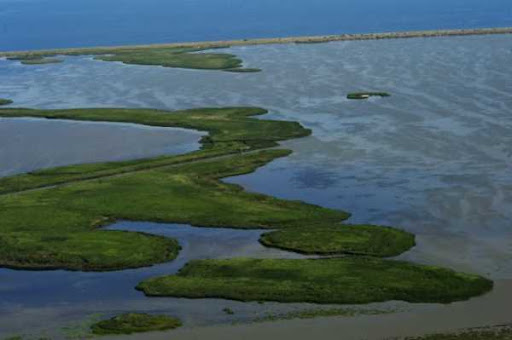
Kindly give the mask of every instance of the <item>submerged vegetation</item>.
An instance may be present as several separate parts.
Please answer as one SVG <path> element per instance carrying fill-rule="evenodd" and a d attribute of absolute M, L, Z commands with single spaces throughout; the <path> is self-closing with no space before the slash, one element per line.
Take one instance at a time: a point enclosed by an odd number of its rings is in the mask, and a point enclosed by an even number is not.
<path fill-rule="evenodd" d="M 127 313 L 105 320 L 98 322 L 91 326 L 92 333 L 98 335 L 121 334 L 128 334 L 155 331 L 160 331 L 178 328 L 182 325 L 180 320 L 176 318 L 163 315 L 154 315 L 143 313 Z"/>
<path fill-rule="evenodd" d="M 499 326 L 483 327 L 477 328 L 473 328 L 456 332 L 449 333 L 435 334 L 429 335 L 422 337 L 408 337 L 403 340 L 512 340 L 512 325 L 501 325 Z"/>
<path fill-rule="evenodd" d="M 0 106 L 4 105 L 8 105 L 13 103 L 13 101 L 9 99 L 6 99 L 0 98 Z"/>
<path fill-rule="evenodd" d="M 265 301 L 351 304 L 396 300 L 411 302 L 441 302 L 446 303 L 461 300 L 487 292 L 493 287 L 492 282 L 479 276 L 459 273 L 446 269 L 403 262 L 364 257 L 347 257 L 313 260 L 255 259 L 199 260 L 191 261 L 175 275 L 151 278 L 140 283 L 137 288 L 149 296 L 167 296 L 191 298 L 223 298 L 244 301 Z"/>
<path fill-rule="evenodd" d="M 390 95 L 389 93 L 383 92 L 358 92 L 354 93 L 351 93 L 347 95 L 347 99 L 353 99 L 358 100 L 367 99 L 371 97 L 377 96 L 378 97 L 389 97 Z"/>
<path fill-rule="evenodd" d="M 389 314 L 395 312 L 394 310 L 387 310 L 367 309 L 345 308 L 315 308 L 311 309 L 299 310 L 285 313 L 275 314 L 270 314 L 253 320 L 253 322 L 265 322 L 282 320 L 305 319 L 310 319 L 322 317 L 331 317 L 335 316 L 344 317 L 351 317 L 363 315 L 374 315 Z"/>

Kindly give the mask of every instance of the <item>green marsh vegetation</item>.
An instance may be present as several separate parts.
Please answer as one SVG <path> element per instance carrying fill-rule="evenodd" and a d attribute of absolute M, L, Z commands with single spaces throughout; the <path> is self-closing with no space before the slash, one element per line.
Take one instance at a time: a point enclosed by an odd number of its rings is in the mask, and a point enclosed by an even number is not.
<path fill-rule="evenodd" d="M 0 106 L 12 104 L 13 102 L 12 100 L 8 99 L 6 99 L 0 98 Z"/>
<path fill-rule="evenodd" d="M 389 97 L 390 95 L 389 93 L 383 92 L 356 92 L 354 93 L 350 93 L 347 95 L 347 99 L 360 100 L 367 99 L 371 97 L 377 96 L 378 97 Z"/>
<path fill-rule="evenodd" d="M 92 333 L 96 335 L 128 334 L 143 332 L 160 331 L 174 329 L 180 327 L 182 324 L 180 320 L 173 317 L 162 315 L 154 315 L 143 313 L 127 313 L 102 321 L 96 323 L 91 326 Z"/>
<path fill-rule="evenodd" d="M 139 233 L 103 231 L 96 228 L 117 219 L 181 223 L 199 226 L 241 228 L 286 228 L 309 223 L 312 227 L 319 220 L 335 223 L 347 217 L 345 213 L 295 201 L 286 201 L 262 195 L 245 192 L 241 187 L 220 182 L 218 178 L 251 172 L 256 168 L 289 152 L 281 150 L 264 150 L 224 159 L 190 163 L 86 181 L 80 181 L 57 187 L 0 196 L 0 227 L 0 260 L 2 265 L 20 268 L 62 268 L 82 270 L 106 270 L 140 266 L 174 259 L 178 246 L 171 240 Z"/>
<path fill-rule="evenodd" d="M 189 262 L 175 275 L 151 278 L 140 283 L 137 288 L 149 296 L 169 296 L 191 298 L 223 298 L 244 301 L 263 301 L 355 304 L 395 300 L 411 302 L 438 302 L 447 303 L 465 299 L 489 291 L 492 287 L 492 282 L 479 276 L 459 273 L 446 269 L 403 262 L 366 257 L 344 257 L 312 260 L 262 259 L 193 260 Z"/>
<path fill-rule="evenodd" d="M 151 49 L 144 49 L 120 50 L 108 55 L 99 55 L 95 59 L 106 61 L 118 61 L 126 64 L 153 65 L 168 67 L 193 69 L 214 70 L 223 70 L 233 72 L 259 72 L 259 69 L 242 69 L 242 60 L 231 54 L 225 53 L 216 53 L 208 52 L 203 54 L 202 49 L 186 48 L 176 49 L 178 48 L 153 48 Z"/>
<path fill-rule="evenodd" d="M 367 255 L 379 257 L 389 257 L 399 255 L 413 247 L 415 244 L 415 238 L 413 234 L 397 229 L 383 226 L 363 225 L 344 225 L 340 226 L 329 226 L 313 228 L 295 228 L 292 230 L 284 229 L 263 234 L 260 241 L 263 245 L 306 254 L 330 255 L 343 253 L 357 255 Z"/>
<path fill-rule="evenodd" d="M 102 48 L 78 50 L 60 51 L 59 54 L 72 56 L 89 54 L 95 55 L 95 59 L 105 61 L 115 61 L 122 62 L 126 64 L 159 66 L 177 68 L 212 70 L 222 70 L 232 72 L 258 72 L 262 70 L 255 68 L 243 68 L 242 60 L 233 54 L 208 52 L 202 48 L 153 47 L 135 48 Z M 54 63 L 61 62 L 61 59 L 49 58 L 56 55 L 49 52 L 42 53 L 37 51 L 10 55 L 8 60 L 19 60 L 24 64 L 31 64 Z M 208 49 L 216 49 L 214 46 Z"/>
<path fill-rule="evenodd" d="M 21 64 L 28 65 L 33 65 L 52 64 L 59 63 L 63 62 L 63 60 L 58 58 L 51 58 L 43 56 L 26 54 L 27 55 L 22 55 L 14 57 L 9 57 L 6 59 L 10 60 L 14 60 L 22 62 L 21 63 Z"/>
<path fill-rule="evenodd" d="M 289 155 L 290 150 L 274 149 L 278 141 L 310 135 L 311 131 L 294 122 L 265 120 L 252 118 L 267 112 L 261 108 L 242 107 L 238 108 L 210 108 L 170 112 L 145 109 L 84 109 L 60 110 L 0 109 L 0 117 L 36 117 L 40 118 L 138 123 L 151 126 L 182 127 L 209 132 L 201 140 L 201 150 L 184 155 L 133 161 L 77 165 L 38 171 L 0 180 L 0 239 L 0 266 L 31 269 L 112 270 L 144 266 L 171 260 L 176 257 L 180 247 L 175 240 L 141 233 L 103 230 L 98 228 L 119 219 L 190 224 L 199 227 L 255 228 L 276 230 L 264 235 L 260 242 L 271 246 L 300 252 L 322 254 L 354 254 L 366 256 L 310 260 L 260 260 L 244 259 L 192 261 L 176 275 L 154 278 L 142 282 L 137 288 L 152 296 L 175 296 L 195 298 L 217 297 L 250 301 L 312 302 L 323 303 L 359 303 L 397 299 L 413 302 L 450 302 L 481 294 L 492 288 L 492 282 L 478 276 L 455 273 L 449 270 L 369 257 L 396 255 L 414 246 L 414 235 L 388 227 L 344 225 L 340 223 L 349 217 L 348 213 L 301 202 L 283 200 L 261 194 L 245 192 L 241 186 L 221 182 L 222 178 L 249 173 L 275 159 Z"/>

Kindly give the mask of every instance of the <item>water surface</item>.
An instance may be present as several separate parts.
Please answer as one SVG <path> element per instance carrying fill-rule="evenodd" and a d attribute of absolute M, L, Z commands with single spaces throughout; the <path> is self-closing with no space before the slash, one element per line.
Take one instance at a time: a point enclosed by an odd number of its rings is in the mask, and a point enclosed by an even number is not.
<path fill-rule="evenodd" d="M 254 1 L 236 0 L 113 0 L 1 0 L 0 5 L 0 51 L 87 46 L 218 40 L 292 36 L 435 29 L 491 27 L 512 26 L 512 3 L 508 0 L 287 0 L 258 0 Z"/>

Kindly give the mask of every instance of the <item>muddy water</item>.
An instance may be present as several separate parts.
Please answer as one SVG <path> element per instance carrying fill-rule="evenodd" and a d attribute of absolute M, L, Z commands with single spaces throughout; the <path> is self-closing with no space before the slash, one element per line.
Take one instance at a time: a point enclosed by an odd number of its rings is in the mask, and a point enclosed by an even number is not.
<path fill-rule="evenodd" d="M 511 316 L 501 302 L 510 300 L 510 285 L 503 281 L 512 279 L 512 177 L 511 173 L 512 99 L 512 36 L 494 36 L 334 43 L 315 45 L 280 45 L 236 48 L 231 50 L 243 57 L 248 67 L 261 67 L 263 72 L 255 74 L 233 74 L 218 72 L 170 69 L 102 62 L 85 57 L 66 58 L 64 64 L 24 67 L 15 62 L 0 61 L 1 91 L 3 97 L 13 98 L 19 106 L 56 108 L 94 106 L 152 107 L 170 109 L 204 106 L 255 105 L 271 109 L 268 117 L 298 121 L 313 130 L 313 136 L 283 143 L 295 152 L 289 157 L 275 161 L 252 174 L 226 180 L 241 184 L 250 190 L 292 199 L 297 199 L 353 212 L 352 222 L 389 224 L 402 227 L 417 234 L 418 246 L 400 258 L 426 263 L 430 263 L 485 275 L 499 281 L 493 294 L 463 303 L 446 306 L 411 306 L 410 320 L 420 320 L 424 315 L 428 330 L 488 323 L 501 323 Z M 95 292 L 105 287 L 102 283 L 80 292 L 89 302 L 77 307 L 78 291 L 65 292 L 68 286 L 53 297 L 66 296 L 61 303 L 32 303 L 28 289 L 37 291 L 42 284 L 31 283 L 21 276 L 14 280 L 13 271 L 3 271 L 1 277 L 13 279 L 1 323 L 13 326 L 14 312 L 44 314 L 49 321 L 58 322 L 77 312 L 75 319 L 99 309 L 112 312 L 112 305 L 99 308 L 103 302 Z M 214 312 L 203 314 L 184 300 L 178 307 L 189 325 L 222 322 Z M 360 90 L 388 91 L 393 95 L 388 98 L 374 98 L 364 101 L 345 100 L 346 93 Z M 305 324 L 320 331 L 327 324 L 301 321 L 290 325 L 292 332 L 307 334 Z M 127 309 L 137 306 L 151 311 L 167 304 L 166 299 L 151 299 L 139 305 L 128 303 Z M 403 327 L 390 321 L 388 332 L 418 330 L 412 322 Z M 368 324 L 356 322 L 351 326 L 355 334 L 368 328 Z M 330 329 L 338 331 L 348 322 L 336 318 Z M 201 301 L 195 306 L 213 304 L 215 310 L 226 302 Z M 16 272 L 15 275 L 34 275 L 30 280 L 52 274 Z M 269 335 L 263 326 L 254 326 L 254 334 Z M 88 277 L 89 273 L 69 273 L 69 277 Z M 107 280 L 110 274 L 95 274 L 98 281 Z M 435 307 L 446 311 L 442 320 L 437 316 Z M 479 312 L 478 304 L 486 305 L 485 313 Z M 36 326 L 37 317 L 25 317 Z"/>

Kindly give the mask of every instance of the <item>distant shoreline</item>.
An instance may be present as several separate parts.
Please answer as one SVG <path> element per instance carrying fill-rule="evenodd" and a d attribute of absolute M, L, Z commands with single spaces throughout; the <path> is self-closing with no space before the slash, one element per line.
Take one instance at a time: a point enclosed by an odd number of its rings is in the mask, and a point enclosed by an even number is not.
<path fill-rule="evenodd" d="M 98 52 L 105 53 L 127 49 L 175 48 L 199 48 L 203 49 L 214 48 L 220 48 L 234 46 L 243 46 L 273 44 L 304 43 L 322 43 L 336 41 L 377 40 L 384 39 L 425 38 L 459 36 L 507 34 L 512 34 L 512 27 L 504 27 L 500 28 L 487 28 L 465 29 L 413 31 L 354 34 L 324 35 L 314 36 L 303 36 L 280 38 L 268 38 L 246 39 L 219 41 L 189 42 L 156 44 L 142 45 L 108 46 L 87 47 L 79 48 L 68 48 L 37 50 L 13 51 L 8 51 L 0 52 L 0 57 L 11 57 L 23 54 L 38 55 L 75 54 L 97 54 Z"/>

